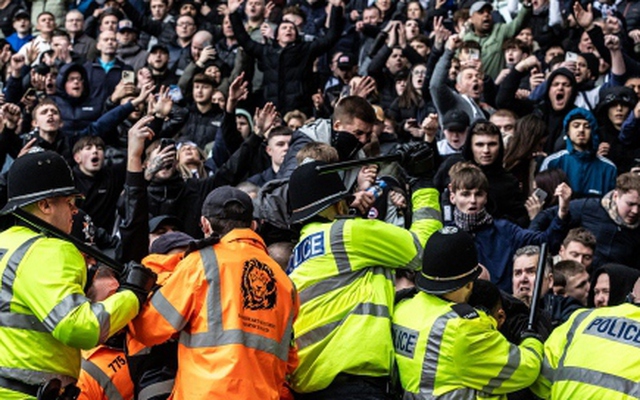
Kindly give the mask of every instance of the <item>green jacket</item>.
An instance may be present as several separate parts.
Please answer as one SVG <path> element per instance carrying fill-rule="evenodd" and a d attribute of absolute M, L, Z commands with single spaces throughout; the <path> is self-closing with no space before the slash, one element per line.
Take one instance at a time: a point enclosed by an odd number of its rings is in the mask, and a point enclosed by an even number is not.
<path fill-rule="evenodd" d="M 404 399 L 488 399 L 507 399 L 504 395 L 530 386 L 539 375 L 542 359 L 542 343 L 532 338 L 525 339 L 520 346 L 513 345 L 498 331 L 494 319 L 466 304 L 457 304 L 433 295 L 419 292 L 412 298 L 402 301 L 397 305 L 393 320 L 393 330 L 395 354 L 402 386 L 405 391 Z"/>
<path fill-rule="evenodd" d="M 410 231 L 378 220 L 358 219 L 339 219 L 329 223 L 310 223 L 303 227 L 300 241 L 294 250 L 289 272 L 300 296 L 300 311 L 294 326 L 295 340 L 298 347 L 299 364 L 291 379 L 292 387 L 296 392 L 305 393 L 313 392 L 326 388 L 339 373 L 376 377 L 389 376 L 393 362 L 393 350 L 391 334 L 391 319 L 394 303 L 394 270 L 398 268 L 417 270 L 421 267 L 422 248 L 430 235 L 441 227 L 437 189 L 420 189 L 413 194 L 414 220 Z"/>
<path fill-rule="evenodd" d="M 495 79 L 502 69 L 506 68 L 502 46 L 504 40 L 514 37 L 519 30 L 524 26 L 532 12 L 530 7 L 522 7 L 515 19 L 506 24 L 502 23 L 494 24 L 491 32 L 488 36 L 480 37 L 474 31 L 469 31 L 464 35 L 463 40 L 466 41 L 470 40 L 478 42 L 481 46 L 481 57 L 484 73 Z"/>
<path fill-rule="evenodd" d="M 58 239 L 44 237 L 25 227 L 14 226 L 0 234 L 0 274 L 2 281 L 0 292 L 0 375 L 34 385 L 38 385 L 56 377 L 66 384 L 73 382 L 79 377 L 81 362 L 80 349 L 90 349 L 103 342 L 126 325 L 138 312 L 138 301 L 131 291 L 118 292 L 103 302 L 91 303 L 82 290 L 87 280 L 85 259 L 72 244 Z M 0 388 L 0 399 L 24 399 L 25 395 Z"/>

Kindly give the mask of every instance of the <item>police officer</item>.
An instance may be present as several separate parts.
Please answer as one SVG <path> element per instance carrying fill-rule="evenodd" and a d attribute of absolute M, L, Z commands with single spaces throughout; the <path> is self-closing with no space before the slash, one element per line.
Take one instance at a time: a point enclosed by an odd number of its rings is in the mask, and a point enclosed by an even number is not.
<path fill-rule="evenodd" d="M 416 277 L 416 291 L 412 297 L 402 300 L 397 306 L 393 319 L 393 334 L 396 359 L 401 383 L 405 392 L 404 399 L 473 399 L 481 397 L 498 396 L 525 388 L 531 385 L 539 374 L 543 344 L 531 334 L 526 335 L 520 346 L 511 345 L 497 329 L 497 320 L 481 311 L 477 311 L 466 303 L 471 295 L 474 283 L 481 271 L 473 238 L 470 234 L 453 227 L 448 227 L 433 234 L 427 242 L 422 259 L 422 271 Z"/>
<path fill-rule="evenodd" d="M 419 269 L 423 245 L 431 233 L 442 227 L 440 216 L 437 190 L 428 187 L 428 182 L 421 178 L 415 182 L 413 197 L 413 222 L 410 231 L 375 219 L 354 219 L 347 217 L 348 207 L 345 199 L 349 194 L 337 172 L 319 173 L 316 167 L 324 164 L 320 160 L 300 165 L 291 176 L 289 186 L 289 201 L 292 212 L 291 222 L 303 225 L 299 242 L 296 246 L 288 271 L 300 294 L 301 307 L 294 329 L 300 363 L 291 378 L 291 385 L 299 399 L 386 399 L 393 358 L 391 331 L 391 318 L 394 302 L 394 271 L 401 268 L 411 270 Z"/>
<path fill-rule="evenodd" d="M 2 282 L 0 288 L 0 399 L 35 399 L 40 391 L 42 399 L 57 399 L 58 387 L 66 388 L 65 392 L 70 395 L 75 391 L 74 383 L 79 376 L 81 360 L 80 349 L 91 349 L 120 330 L 135 316 L 155 281 L 155 276 L 140 265 L 128 264 L 121 277 L 119 292 L 104 301 L 92 303 L 83 292 L 87 278 L 87 268 L 81 253 L 69 242 L 45 236 L 20 223 L 0 233 L 0 274 Z M 26 154 L 15 161 L 8 172 L 8 203 L 0 212 L 7 214 L 19 208 L 67 234 L 71 232 L 73 216 L 77 211 L 75 200 L 78 195 L 70 168 L 61 156 L 51 151 Z"/>
<path fill-rule="evenodd" d="M 638 362 L 640 358 L 640 308 L 636 297 L 640 288 L 640 279 L 634 287 L 635 296 L 629 296 L 636 304 L 624 303 L 618 306 L 579 310 L 574 313 L 567 322 L 555 329 L 545 343 L 542 372 L 536 383 L 532 388 L 535 394 L 543 398 L 564 399 L 640 399 L 640 370 Z"/>

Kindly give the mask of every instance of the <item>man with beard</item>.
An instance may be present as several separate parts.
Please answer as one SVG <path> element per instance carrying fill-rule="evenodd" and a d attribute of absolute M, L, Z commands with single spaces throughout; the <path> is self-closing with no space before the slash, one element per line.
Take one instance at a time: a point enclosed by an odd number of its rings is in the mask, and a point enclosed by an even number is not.
<path fill-rule="evenodd" d="M 167 47 L 161 44 L 157 44 L 152 46 L 147 55 L 147 65 L 151 73 L 154 82 L 157 88 L 163 85 L 166 86 L 177 84 L 178 78 L 173 71 L 169 70 L 169 51 Z"/>
<path fill-rule="evenodd" d="M 456 50 L 461 47 L 462 43 L 458 35 L 453 34 L 447 41 L 445 52 L 438 61 L 435 67 L 429 86 L 430 93 L 436 107 L 439 115 L 445 115 L 447 110 L 457 109 L 465 112 L 471 121 L 480 119 L 484 119 L 488 116 L 480 105 L 484 89 L 483 75 L 482 72 L 474 68 L 468 67 L 461 70 L 456 77 L 455 90 L 442 83 L 447 81 L 450 66 Z"/>
<path fill-rule="evenodd" d="M 564 132 L 566 136 L 566 149 L 550 155 L 545 159 L 540 168 L 541 172 L 548 169 L 562 169 L 568 177 L 568 182 L 574 191 L 576 198 L 594 196 L 599 198 L 614 188 L 617 174 L 617 168 L 610 160 L 597 154 L 599 142 L 598 125 L 592 113 L 582 108 L 576 108 L 567 114 L 564 120 Z"/>
<path fill-rule="evenodd" d="M 494 24 L 492 14 L 493 7 L 491 3 L 480 0 L 472 4 L 469 12 L 471 29 L 465 33 L 463 40 L 470 40 L 478 42 L 482 46 L 481 57 L 485 72 L 491 77 L 495 79 L 501 70 L 504 63 L 504 55 L 501 47 L 504 40 L 515 36 L 518 31 L 525 25 L 531 14 L 531 2 L 523 2 L 520 11 L 514 20 L 507 24 Z"/>

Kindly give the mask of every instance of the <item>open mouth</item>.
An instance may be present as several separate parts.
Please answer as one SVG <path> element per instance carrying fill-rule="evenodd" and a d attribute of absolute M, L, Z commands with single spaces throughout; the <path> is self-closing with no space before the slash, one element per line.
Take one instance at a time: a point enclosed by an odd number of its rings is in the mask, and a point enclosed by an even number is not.
<path fill-rule="evenodd" d="M 93 156 L 95 157 L 91 157 L 90 162 L 93 164 L 98 164 L 100 160 L 98 156 Z"/>

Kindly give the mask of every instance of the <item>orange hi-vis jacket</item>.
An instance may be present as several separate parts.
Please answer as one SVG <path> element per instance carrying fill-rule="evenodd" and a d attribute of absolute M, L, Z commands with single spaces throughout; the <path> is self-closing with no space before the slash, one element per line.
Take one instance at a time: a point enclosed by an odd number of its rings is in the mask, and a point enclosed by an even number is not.
<path fill-rule="evenodd" d="M 126 358 L 123 350 L 109 347 L 105 345 L 101 345 L 90 351 L 83 352 L 82 369 L 76 385 L 82 390 L 77 400 L 133 400 L 134 396 L 134 386 L 130 376 Z"/>
<path fill-rule="evenodd" d="M 297 366 L 298 359 L 292 335 L 292 326 L 299 309 L 298 297 L 293 284 L 277 263 L 268 256 L 263 240 L 251 229 L 235 229 L 220 239 L 219 243 L 190 254 L 177 265 L 173 273 L 130 324 L 130 334 L 146 346 L 163 343 L 175 334 L 180 332 L 178 351 L 179 367 L 172 396 L 173 400 L 228 399 L 278 399 L 286 378 Z"/>

